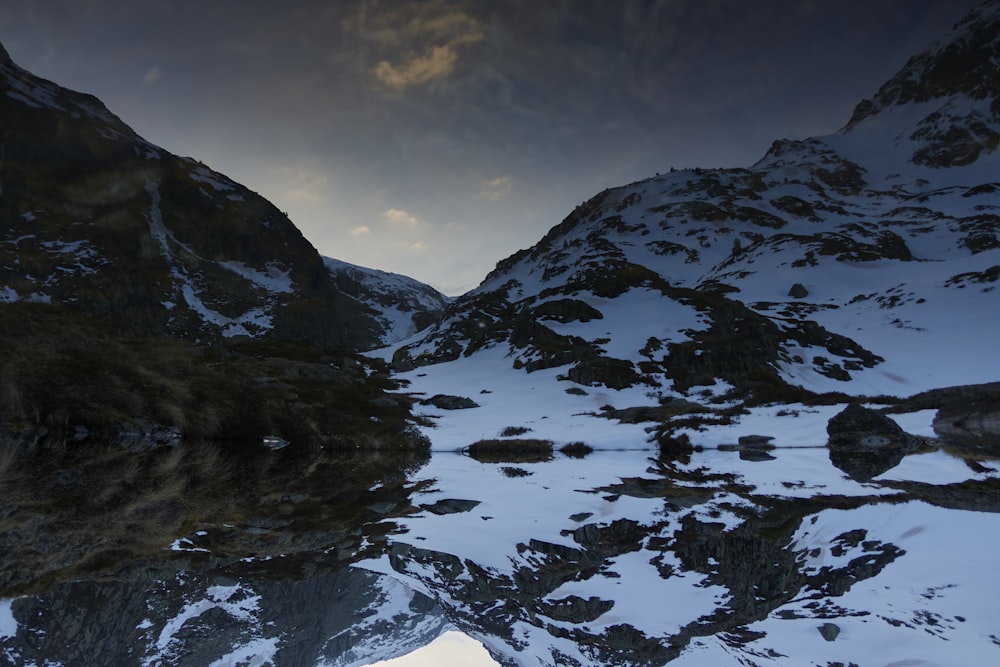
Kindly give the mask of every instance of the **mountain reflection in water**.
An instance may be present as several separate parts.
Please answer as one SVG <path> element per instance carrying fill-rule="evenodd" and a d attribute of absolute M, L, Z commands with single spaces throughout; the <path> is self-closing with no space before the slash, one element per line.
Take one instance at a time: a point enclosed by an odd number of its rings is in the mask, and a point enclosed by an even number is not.
<path fill-rule="evenodd" d="M 4 496 L 0 650 L 10 664 L 40 663 L 150 665 L 264 664 L 361 666 L 405 654 L 454 629 L 481 641 L 501 664 L 590 665 L 728 664 L 768 656 L 769 664 L 845 661 L 868 651 L 897 661 L 920 651 L 943 661 L 997 651 L 986 626 L 1000 614 L 998 596 L 980 581 L 997 527 L 998 475 L 991 467 L 977 472 L 939 451 L 912 457 L 869 483 L 858 483 L 832 467 L 825 448 L 774 449 L 771 459 L 749 460 L 732 451 L 698 451 L 688 463 L 660 459 L 652 449 L 597 451 L 579 459 L 557 453 L 548 461 L 481 462 L 457 452 L 296 455 L 284 450 L 239 459 L 210 445 L 134 454 L 101 447 L 5 452 L 0 489 Z M 939 567 L 946 548 L 954 568 Z"/>

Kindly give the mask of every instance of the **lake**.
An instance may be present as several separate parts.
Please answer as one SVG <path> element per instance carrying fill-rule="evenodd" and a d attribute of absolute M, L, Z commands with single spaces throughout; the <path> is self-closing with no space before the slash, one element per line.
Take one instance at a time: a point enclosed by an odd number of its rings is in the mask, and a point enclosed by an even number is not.
<path fill-rule="evenodd" d="M 479 641 L 503 664 L 534 665 L 772 665 L 921 661 L 901 664 L 994 664 L 1000 652 L 994 620 L 1000 616 L 1000 590 L 992 577 L 1000 478 L 995 466 L 972 467 L 937 449 L 914 455 L 868 483 L 855 482 L 832 466 L 825 447 L 780 447 L 756 453 L 707 449 L 681 461 L 665 459 L 647 445 L 588 453 L 475 458 L 457 451 L 293 454 L 287 450 L 234 458 L 222 446 L 193 444 L 176 450 L 129 454 L 97 448 L 37 451 L 3 459 L 3 599 L 0 603 L 0 653 L 9 664 L 239 665 L 362 665 L 402 655 L 456 629 Z"/>

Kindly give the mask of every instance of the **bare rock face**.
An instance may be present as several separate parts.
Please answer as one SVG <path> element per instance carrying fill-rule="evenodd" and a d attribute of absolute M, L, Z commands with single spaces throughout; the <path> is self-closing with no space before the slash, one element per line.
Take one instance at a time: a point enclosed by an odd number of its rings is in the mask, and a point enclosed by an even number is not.
<path fill-rule="evenodd" d="M 939 409 L 933 423 L 933 429 L 940 439 L 947 445 L 972 456 L 1000 457 L 1000 397 L 959 406 Z"/>
<path fill-rule="evenodd" d="M 912 452 L 917 445 L 916 440 L 908 434 L 890 417 L 852 402 L 842 411 L 829 420 L 827 428 L 830 459 L 835 466 L 856 481 L 865 482 L 897 465 L 905 455 Z"/>

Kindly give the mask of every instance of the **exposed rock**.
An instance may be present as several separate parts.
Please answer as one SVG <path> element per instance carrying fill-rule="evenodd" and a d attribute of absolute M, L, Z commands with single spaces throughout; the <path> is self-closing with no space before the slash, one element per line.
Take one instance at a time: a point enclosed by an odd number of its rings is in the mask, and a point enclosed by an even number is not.
<path fill-rule="evenodd" d="M 739 457 L 741 460 L 753 462 L 759 462 L 775 460 L 776 457 L 761 449 L 749 448 L 742 448 L 739 453 Z"/>
<path fill-rule="evenodd" d="M 575 623 L 594 621 L 615 606 L 613 600 L 603 600 L 595 596 L 585 599 L 575 595 L 571 595 L 565 598 L 551 602 L 540 602 L 539 607 L 539 612 L 557 621 L 569 621 Z"/>
<path fill-rule="evenodd" d="M 620 423 L 635 424 L 646 422 L 663 422 L 674 416 L 686 414 L 708 412 L 705 407 L 695 402 L 680 398 L 674 399 L 667 398 L 660 401 L 660 405 L 650 406 L 636 406 L 617 409 L 606 405 L 598 415 L 610 419 L 617 419 Z"/>
<path fill-rule="evenodd" d="M 379 646 L 393 646 L 396 654 L 423 646 L 449 626 L 443 609 L 425 594 L 407 589 L 387 577 L 356 568 L 327 567 L 306 577 L 240 576 L 239 568 L 252 570 L 252 566 L 239 565 L 215 573 L 189 572 L 155 581 L 144 578 L 128 581 L 73 581 L 61 584 L 44 597 L 26 596 L 12 601 L 11 615 L 19 621 L 12 636 L 0 636 L 0 649 L 11 664 L 124 665 L 151 664 L 196 665 L 219 664 L 272 664 L 239 657 L 253 637 L 264 651 L 250 657 L 262 658 L 269 644 L 274 645 L 273 664 L 355 664 L 375 654 Z M 388 604 L 398 605 L 397 617 L 381 618 L 376 610 Z"/>
<path fill-rule="evenodd" d="M 767 452 L 776 448 L 769 442 L 774 439 L 772 436 L 754 435 L 746 435 L 738 437 L 738 444 L 734 445 L 728 444 L 720 444 L 717 448 L 721 451 L 734 451 L 739 452 L 739 456 L 741 460 L 756 462 L 773 460 L 776 458 Z"/>
<path fill-rule="evenodd" d="M 583 458 L 590 454 L 594 451 L 593 448 L 581 442 L 576 442 L 562 446 L 559 451 L 563 454 L 571 458 Z"/>
<path fill-rule="evenodd" d="M 596 319 L 603 319 L 603 314 L 599 311 L 586 303 L 576 299 L 557 299 L 541 303 L 532 310 L 532 315 L 539 319 L 552 319 L 564 323 L 577 321 L 586 322 Z"/>
<path fill-rule="evenodd" d="M 456 499 L 443 499 L 431 505 L 421 505 L 422 508 L 436 515 L 443 515 L 461 513 L 470 511 L 480 504 L 481 501 Z"/>
<path fill-rule="evenodd" d="M 495 439 L 476 441 L 465 450 L 472 458 L 485 463 L 526 463 L 547 461 L 553 459 L 553 443 L 548 440 L 526 438 L 524 439 L 510 438 L 512 439 Z"/>
<path fill-rule="evenodd" d="M 752 434 L 748 435 L 739 436 L 738 441 L 739 445 L 746 447 L 766 448 L 773 449 L 773 446 L 769 444 L 774 438 L 773 436 L 759 435 Z"/>
<path fill-rule="evenodd" d="M 818 631 L 826 641 L 831 642 L 835 640 L 840 635 L 840 628 L 835 623 L 827 622 L 819 626 L 818 627 Z"/>
<path fill-rule="evenodd" d="M 1000 398 L 1000 382 L 938 388 L 917 394 L 902 400 L 891 408 L 893 412 L 912 412 L 928 409 L 960 409 L 974 403 L 989 402 Z"/>
<path fill-rule="evenodd" d="M 919 444 L 917 440 L 905 432 L 890 417 L 852 402 L 842 411 L 829 420 L 827 427 L 829 455 L 832 463 L 854 480 L 864 482 L 896 466 L 906 454 L 911 453 Z"/>
<path fill-rule="evenodd" d="M 1000 480 L 994 477 L 981 480 L 967 480 L 959 483 L 947 484 L 934 484 L 911 481 L 885 481 L 882 485 L 904 491 L 919 499 L 931 504 L 950 509 L 970 511 L 1000 513 Z"/>
<path fill-rule="evenodd" d="M 661 457 L 667 460 L 684 462 L 689 461 L 694 449 L 689 437 L 686 433 L 682 433 L 676 436 L 668 432 L 662 432 L 656 436 L 656 441 L 659 447 Z"/>
<path fill-rule="evenodd" d="M 612 389 L 622 389 L 633 386 L 641 382 L 642 378 L 636 371 L 631 361 L 606 357 L 599 357 L 585 361 L 581 361 L 571 368 L 567 374 L 568 379 L 578 384 L 589 386 L 600 384 Z"/>
<path fill-rule="evenodd" d="M 439 394 L 420 402 L 423 405 L 432 405 L 440 409 L 447 410 L 453 410 L 477 408 L 480 407 L 478 403 L 467 397 Z"/>
<path fill-rule="evenodd" d="M 400 372 L 405 372 L 415 369 L 416 365 L 410 356 L 409 351 L 405 348 L 399 348 L 394 352 L 391 362 L 391 367 L 393 371 Z"/>
<path fill-rule="evenodd" d="M 796 299 L 801 299 L 807 297 L 809 294 L 808 290 L 800 283 L 793 284 L 788 293 L 788 297 L 789 296 Z"/>
<path fill-rule="evenodd" d="M 943 443 L 963 453 L 967 453 L 973 456 L 1000 457 L 1000 397 L 964 405 L 958 405 L 940 409 L 933 422 L 933 429 Z"/>

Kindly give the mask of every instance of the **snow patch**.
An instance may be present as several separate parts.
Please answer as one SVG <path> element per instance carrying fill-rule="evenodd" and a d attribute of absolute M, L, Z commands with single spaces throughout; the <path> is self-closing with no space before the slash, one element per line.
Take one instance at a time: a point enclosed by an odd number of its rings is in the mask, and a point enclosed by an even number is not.
<path fill-rule="evenodd" d="M 226 177 L 202 165 L 200 165 L 190 172 L 190 178 L 195 181 L 206 185 L 219 192 L 225 192 L 233 190 L 237 187 L 236 184 Z"/>
<path fill-rule="evenodd" d="M 220 261 L 219 265 L 233 272 L 267 291 L 277 293 L 293 293 L 292 281 L 288 270 L 284 270 L 275 262 L 269 262 L 266 266 L 266 271 L 261 271 L 249 266 L 242 262 L 236 261 Z"/>
<path fill-rule="evenodd" d="M 211 586 L 206 592 L 204 598 L 188 603 L 172 618 L 167 620 L 155 642 L 155 653 L 143 659 L 142 664 L 146 667 L 158 667 L 164 664 L 172 664 L 182 643 L 177 637 L 185 624 L 212 609 L 219 609 L 238 621 L 256 622 L 256 616 L 259 611 L 260 596 L 254 595 L 240 583 L 230 586 Z M 263 665 L 273 660 L 278 647 L 278 638 L 253 638 L 252 640 L 233 649 L 231 653 L 213 664 L 219 666 L 251 663 L 249 664 Z"/>
<path fill-rule="evenodd" d="M 18 624 L 13 614 L 12 607 L 14 599 L 9 598 L 7 599 L 0 599 L 0 639 L 14 638 L 17 634 Z"/>
<path fill-rule="evenodd" d="M 147 218 L 151 235 L 160 247 L 161 254 L 171 267 L 175 293 L 178 298 L 165 301 L 163 305 L 172 310 L 181 299 L 207 324 L 217 328 L 224 337 L 248 336 L 253 337 L 271 328 L 273 315 L 269 304 L 253 308 L 236 317 L 226 316 L 207 305 L 199 293 L 196 278 L 190 274 L 184 265 L 176 261 L 172 245 L 197 258 L 191 248 L 177 240 L 163 222 L 158 186 L 148 181 L 146 188 L 151 198 L 150 214 Z M 218 264 L 273 294 L 292 292 L 290 274 L 273 262 L 268 264 L 266 273 L 247 266 L 241 262 L 229 261 Z"/>

